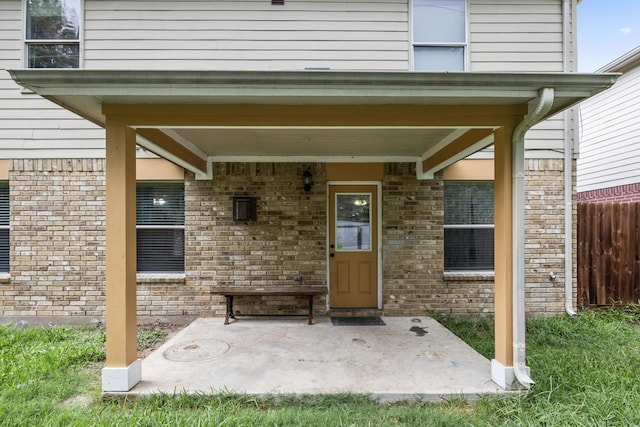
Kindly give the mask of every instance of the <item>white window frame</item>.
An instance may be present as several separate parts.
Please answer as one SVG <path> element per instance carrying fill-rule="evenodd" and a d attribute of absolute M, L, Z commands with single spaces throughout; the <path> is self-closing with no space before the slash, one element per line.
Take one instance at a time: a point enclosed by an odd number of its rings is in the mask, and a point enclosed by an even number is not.
<path fill-rule="evenodd" d="M 415 0 L 410 0 L 409 5 L 409 16 L 410 20 L 409 24 L 410 52 L 410 69 L 416 71 L 422 71 L 420 70 L 415 70 L 415 47 L 463 47 L 463 71 L 469 71 L 469 40 L 470 36 L 469 31 L 469 0 L 465 0 L 465 38 L 464 42 L 447 43 L 441 42 L 430 43 L 428 42 L 415 42 L 414 39 L 414 4 Z"/>
<path fill-rule="evenodd" d="M 85 14 L 85 0 L 80 0 L 80 28 L 78 40 L 73 40 L 27 39 L 27 2 L 30 0 L 22 0 L 22 55 L 24 68 L 29 68 L 29 45 L 34 44 L 77 44 L 79 52 L 78 65 L 78 69 L 83 68 L 84 58 L 84 48 Z"/>

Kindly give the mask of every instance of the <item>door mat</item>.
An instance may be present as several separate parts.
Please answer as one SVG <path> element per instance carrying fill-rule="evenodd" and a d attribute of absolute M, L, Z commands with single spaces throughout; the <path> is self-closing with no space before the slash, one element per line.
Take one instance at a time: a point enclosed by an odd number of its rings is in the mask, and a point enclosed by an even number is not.
<path fill-rule="evenodd" d="M 369 317 L 331 317 L 331 319 L 333 326 L 369 326 L 386 325 L 382 319 L 378 316 L 373 316 Z"/>

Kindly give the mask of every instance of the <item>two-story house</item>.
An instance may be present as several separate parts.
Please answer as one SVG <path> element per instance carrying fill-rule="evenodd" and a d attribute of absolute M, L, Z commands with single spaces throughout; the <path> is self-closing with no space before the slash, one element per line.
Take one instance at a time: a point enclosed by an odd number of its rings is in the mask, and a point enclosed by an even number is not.
<path fill-rule="evenodd" d="M 567 108 L 613 84 L 615 75 L 575 74 L 576 0 L 357 0 L 324 2 L 303 0 L 166 1 L 82 0 L 0 0 L 0 69 L 0 114 L 0 268 L 6 273 L 0 284 L 0 313 L 4 319 L 107 318 L 107 360 L 102 379 L 104 391 L 126 391 L 142 378 L 136 357 L 136 318 L 147 317 L 220 315 L 225 312 L 224 299 L 210 291 L 224 285 L 263 287 L 295 283 L 294 276 L 327 289 L 316 305 L 322 312 L 379 313 L 390 316 L 446 312 L 495 316 L 496 336 L 492 378 L 504 388 L 531 384 L 524 361 L 524 313 L 549 314 L 571 309 L 575 300 L 573 211 L 574 115 Z M 282 312 L 251 301 L 239 310 L 268 313 Z"/>
<path fill-rule="evenodd" d="M 577 162 L 578 236 L 578 302 L 585 305 L 635 304 L 638 300 L 637 291 L 640 282 L 640 272 L 635 265 L 639 255 L 636 242 L 635 206 L 640 200 L 640 172 L 638 165 L 640 158 L 640 121 L 638 96 L 640 92 L 640 45 L 602 68 L 597 72 L 622 73 L 614 87 L 603 93 L 588 99 L 580 105 L 580 156 Z"/>
<path fill-rule="evenodd" d="M 598 72 L 622 73 L 614 88 L 607 92 L 589 99 L 580 105 L 581 120 L 580 157 L 577 164 L 578 170 L 577 180 L 578 200 L 584 202 L 624 202 L 640 200 L 640 171 L 637 166 L 640 160 L 640 122 L 638 97 L 640 84 L 640 46 L 601 68 Z"/>

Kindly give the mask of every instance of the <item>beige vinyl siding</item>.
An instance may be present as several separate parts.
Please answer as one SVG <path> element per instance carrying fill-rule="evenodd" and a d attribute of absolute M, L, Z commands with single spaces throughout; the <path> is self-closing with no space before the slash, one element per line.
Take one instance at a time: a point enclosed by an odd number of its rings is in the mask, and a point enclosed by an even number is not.
<path fill-rule="evenodd" d="M 224 1 L 105 1 L 85 0 L 85 67 L 107 69 L 128 68 L 132 69 L 291 70 L 302 70 L 306 68 L 327 68 L 339 70 L 407 70 L 409 62 L 408 39 L 408 0 L 365 0 L 331 1 L 287 0 L 284 6 L 274 6 L 267 0 L 253 1 L 244 0 Z"/>
<path fill-rule="evenodd" d="M 284 6 L 272 6 L 269 0 L 186 1 L 164 0 L 84 0 L 85 14 L 83 44 L 84 68 L 101 69 L 302 70 L 306 68 L 328 68 L 336 70 L 408 70 L 410 46 L 409 25 L 409 0 L 349 0 L 335 1 L 286 0 Z M 23 67 L 22 48 L 22 0 L 0 0 L 0 157 L 95 157 L 104 155 L 104 130 L 35 95 L 23 93 L 3 69 Z M 470 43 L 470 71 L 562 71 L 562 21 L 560 0 L 470 0 L 469 11 Z M 545 149 L 536 153 L 546 156 L 562 156 L 562 120 L 554 120 L 536 127 L 527 134 L 527 149 Z M 537 156 L 533 150 L 527 156 Z"/>
<path fill-rule="evenodd" d="M 638 100 L 640 95 L 640 65 L 635 69 L 625 72 L 612 88 L 587 100 L 580 105 L 581 114 L 580 127 L 580 157 L 578 161 L 578 192 L 587 191 L 640 182 L 640 121 L 640 104 Z"/>
<path fill-rule="evenodd" d="M 562 0 L 471 0 L 469 8 L 470 51 L 469 70 L 477 72 L 563 72 L 563 39 Z M 562 157 L 564 148 L 564 123 L 562 115 L 558 115 L 532 128 L 526 135 L 526 157 L 557 158 Z"/>
<path fill-rule="evenodd" d="M 20 57 L 20 37 L 21 33 L 20 22 L 16 17 L 20 17 L 20 1 L 0 1 L 0 62 L 6 64 L 10 63 Z"/>
<path fill-rule="evenodd" d="M 564 153 L 564 124 L 563 115 L 559 114 L 546 120 L 535 126 L 527 132 L 525 140 L 525 157 L 530 158 L 562 158 Z"/>
<path fill-rule="evenodd" d="M 562 4 L 561 0 L 472 0 L 469 7 L 470 47 L 470 71 L 533 72 L 563 72 Z"/>
<path fill-rule="evenodd" d="M 24 93 L 21 88 L 13 82 L 5 69 L 23 68 L 22 47 L 23 22 L 22 15 L 22 2 L 18 0 L 7 1 L 3 0 L 0 4 L 0 158 L 69 157 L 104 157 L 104 131 L 96 126 L 61 108 L 51 102 L 33 94 Z"/>
<path fill-rule="evenodd" d="M 61 108 L 51 102 L 33 94 L 22 93 L 21 88 L 12 81 L 6 71 L 0 71 L 0 158 L 29 158 L 46 157 L 50 158 L 71 157 L 104 157 L 104 130 L 72 113 Z M 0 68 L 8 68 L 3 65 L 0 60 Z"/>

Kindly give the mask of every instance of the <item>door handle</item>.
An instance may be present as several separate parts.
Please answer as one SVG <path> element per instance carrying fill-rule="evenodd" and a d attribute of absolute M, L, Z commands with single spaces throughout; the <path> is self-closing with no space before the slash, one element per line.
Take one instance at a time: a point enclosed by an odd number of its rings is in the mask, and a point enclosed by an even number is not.
<path fill-rule="evenodd" d="M 335 253 L 330 253 L 330 257 L 335 257 Z"/>

